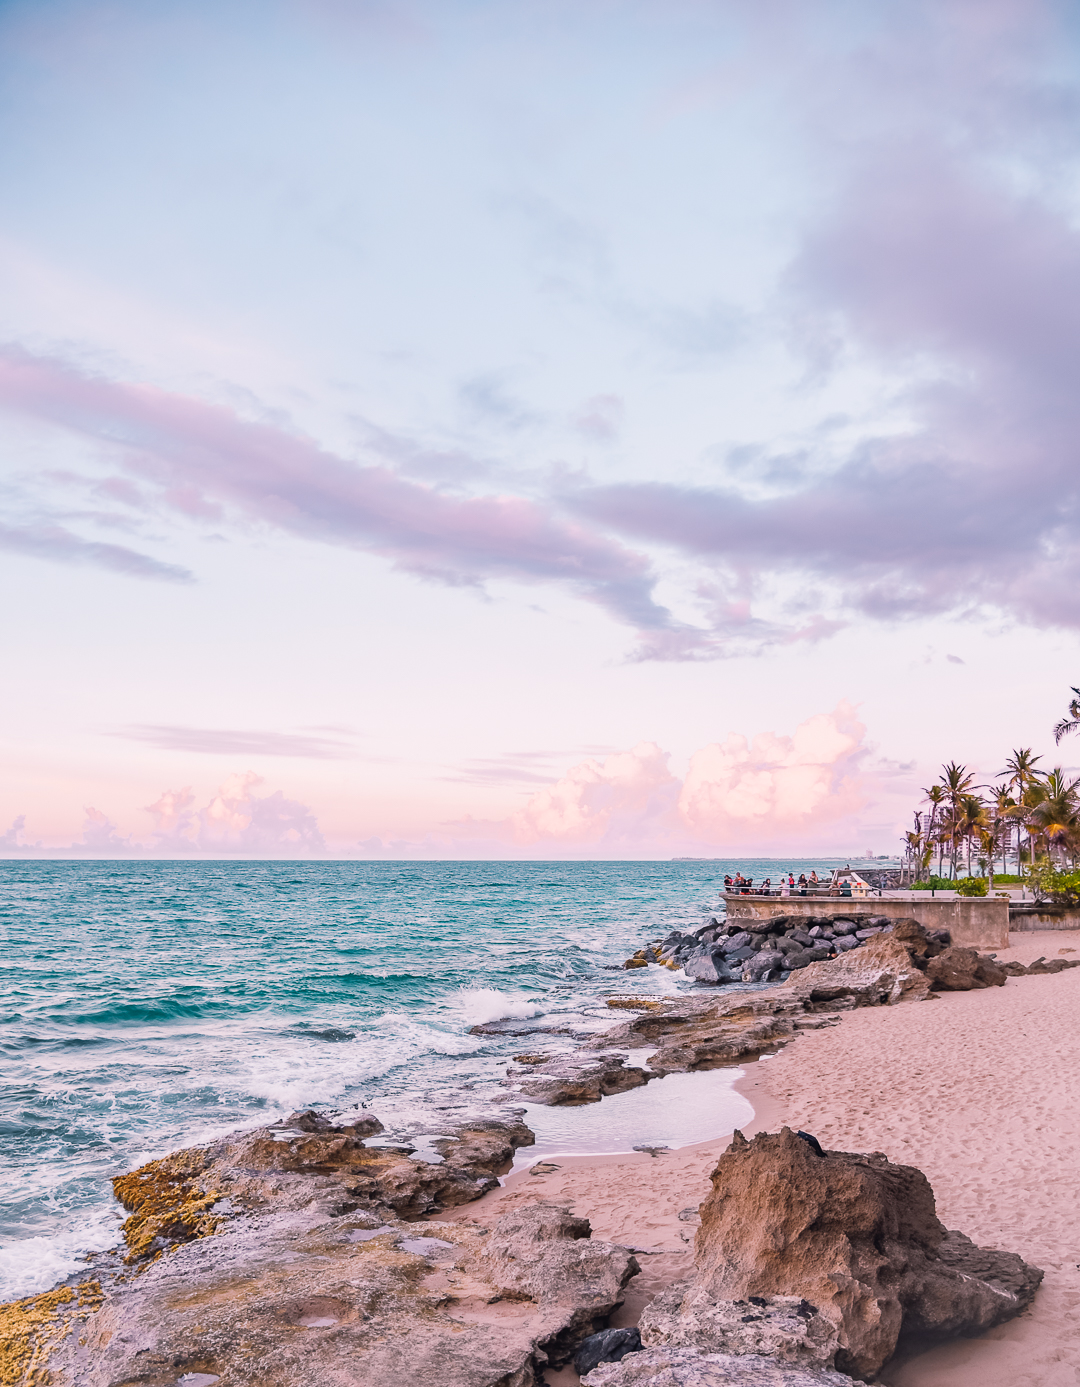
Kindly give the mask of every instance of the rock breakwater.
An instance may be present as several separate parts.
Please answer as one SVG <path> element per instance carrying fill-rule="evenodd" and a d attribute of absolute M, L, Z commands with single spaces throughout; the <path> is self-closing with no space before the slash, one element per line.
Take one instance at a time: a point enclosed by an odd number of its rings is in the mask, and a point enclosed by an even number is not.
<path fill-rule="evenodd" d="M 767 919 L 741 919 L 736 923 L 724 923 L 715 919 L 693 933 L 674 930 L 665 939 L 646 946 L 623 964 L 625 969 L 638 969 L 654 964 L 677 970 L 703 983 L 764 982 L 783 981 L 795 971 L 857 949 L 878 935 L 908 921 L 896 921 L 887 916 L 849 917 L 839 913 L 816 916 L 777 916 Z M 925 957 L 944 950 L 950 943 L 947 931 L 927 931 L 916 925 L 920 949 Z"/>

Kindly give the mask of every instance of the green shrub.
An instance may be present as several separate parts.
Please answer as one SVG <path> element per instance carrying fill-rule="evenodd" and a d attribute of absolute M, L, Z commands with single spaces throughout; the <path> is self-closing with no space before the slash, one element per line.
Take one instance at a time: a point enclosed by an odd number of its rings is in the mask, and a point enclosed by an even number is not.
<path fill-rule="evenodd" d="M 958 887 L 954 879 L 932 875 L 928 881 L 915 883 L 911 889 L 920 891 L 941 890 L 954 890 Z"/>
<path fill-rule="evenodd" d="M 985 897 L 988 893 L 988 883 L 986 878 L 968 877 L 960 879 L 956 882 L 955 887 L 958 895 L 966 897 Z"/>
<path fill-rule="evenodd" d="M 1050 901 L 1055 904 L 1070 906 L 1080 905 L 1080 871 L 1076 870 L 1067 871 L 1057 869 L 1046 859 L 1042 859 L 1032 868 L 1027 879 L 1037 899 Z"/>

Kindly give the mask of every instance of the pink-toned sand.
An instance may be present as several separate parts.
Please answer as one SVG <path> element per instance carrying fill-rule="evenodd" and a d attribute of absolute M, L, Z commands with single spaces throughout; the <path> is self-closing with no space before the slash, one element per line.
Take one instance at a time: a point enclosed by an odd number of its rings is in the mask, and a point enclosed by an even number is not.
<path fill-rule="evenodd" d="M 747 1133 L 789 1126 L 813 1132 L 827 1148 L 883 1152 L 892 1160 L 922 1168 L 935 1190 L 940 1218 L 983 1245 L 1015 1251 L 1047 1272 L 1033 1307 L 1022 1316 L 976 1340 L 959 1340 L 887 1369 L 882 1380 L 891 1387 L 1077 1387 L 1080 1382 L 1080 968 L 1060 974 L 1010 979 L 1003 988 L 942 995 L 938 1000 L 847 1012 L 838 1026 L 804 1034 L 774 1057 L 748 1065 L 740 1087 L 757 1114 Z M 561 1203 L 590 1218 L 597 1237 L 641 1248 L 642 1274 L 631 1283 L 629 1299 L 612 1322 L 631 1325 L 660 1286 L 689 1272 L 694 1225 L 678 1220 L 678 1211 L 697 1205 L 708 1191 L 708 1176 L 729 1136 L 660 1156 L 559 1157 L 559 1171 L 546 1176 L 514 1175 L 505 1186 L 455 1216 L 486 1224 L 513 1205 L 542 1199 Z M 1080 958 L 1080 931 L 1013 934 L 1011 947 L 997 956 L 1027 961 L 1073 949 Z M 547 1377 L 561 1387 L 578 1382 L 571 1369 Z"/>

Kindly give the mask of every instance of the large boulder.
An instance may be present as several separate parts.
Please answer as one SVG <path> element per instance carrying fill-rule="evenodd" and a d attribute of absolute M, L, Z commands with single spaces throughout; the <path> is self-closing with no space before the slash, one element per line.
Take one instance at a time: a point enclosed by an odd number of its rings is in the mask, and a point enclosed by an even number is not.
<path fill-rule="evenodd" d="M 899 940 L 907 949 L 914 961 L 925 967 L 928 960 L 942 953 L 946 947 L 946 943 L 941 940 L 942 931 L 929 932 L 917 921 L 912 917 L 901 917 L 894 920 L 884 922 L 893 938 Z"/>
<path fill-rule="evenodd" d="M 831 960 L 812 963 L 790 979 L 785 988 L 814 1003 L 830 1002 L 849 997 L 858 1005 L 894 1004 L 902 1000 L 921 999 L 931 990 L 928 978 L 913 960 L 905 944 L 888 933 L 880 933 L 867 940 L 862 946 L 848 951 Z"/>
<path fill-rule="evenodd" d="M 711 983 L 722 983 L 731 981 L 734 975 L 724 962 L 723 953 L 707 951 L 688 960 L 684 969 L 686 975 L 699 981 Z"/>
<path fill-rule="evenodd" d="M 703 1353 L 694 1348 L 652 1347 L 628 1356 L 618 1363 L 603 1363 L 582 1379 L 587 1387 L 854 1387 L 851 1377 L 834 1370 L 779 1363 L 776 1359 L 756 1354 Z"/>
<path fill-rule="evenodd" d="M 836 1366 L 860 1378 L 871 1378 L 894 1353 L 902 1336 L 917 1335 L 923 1341 L 981 1332 L 1017 1314 L 1029 1304 L 1043 1274 L 1014 1255 L 975 1248 L 959 1235 L 950 1234 L 937 1219 L 932 1189 L 920 1170 L 890 1163 L 883 1155 L 817 1151 L 805 1140 L 785 1127 L 779 1134 L 760 1134 L 748 1143 L 738 1131 L 712 1174 L 712 1192 L 703 1204 L 695 1248 L 695 1272 L 673 1313 L 687 1331 L 682 1341 L 696 1348 L 692 1329 L 717 1303 L 781 1296 L 797 1297 L 836 1328 Z M 664 1334 L 677 1339 L 679 1331 L 669 1324 Z"/>
<path fill-rule="evenodd" d="M 951 991 L 972 990 L 1004 985 L 1008 975 L 1004 967 L 988 956 L 981 955 L 973 948 L 950 946 L 935 957 L 931 957 L 926 964 L 926 974 L 933 989 Z"/>

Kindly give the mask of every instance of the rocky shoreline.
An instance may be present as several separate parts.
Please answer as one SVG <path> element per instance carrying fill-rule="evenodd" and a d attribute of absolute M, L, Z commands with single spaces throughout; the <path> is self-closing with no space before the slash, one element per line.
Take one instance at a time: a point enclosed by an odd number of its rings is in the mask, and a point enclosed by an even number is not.
<path fill-rule="evenodd" d="M 0 1383 L 7 1387 L 294 1387 L 375 1384 L 420 1371 L 451 1387 L 538 1387 L 545 1368 L 561 1368 L 578 1356 L 590 1387 L 761 1382 L 834 1385 L 873 1377 L 905 1333 L 973 1334 L 1024 1307 L 1041 1274 L 977 1249 L 931 1222 L 932 1196 L 919 1172 L 876 1156 L 822 1151 L 799 1134 L 737 1139 L 714 1173 L 714 1195 L 702 1206 L 693 1277 L 680 1294 L 668 1292 L 642 1316 L 640 1349 L 604 1328 L 638 1266 L 630 1249 L 592 1240 L 587 1222 L 551 1205 L 506 1215 L 491 1228 L 431 1221 L 495 1188 L 517 1151 L 534 1140 L 513 1103 L 585 1104 L 671 1073 L 730 1064 L 790 1042 L 802 1031 L 839 1023 L 850 1008 L 934 1000 L 942 992 L 1003 985 L 1010 973 L 1059 971 L 1080 961 L 1001 965 L 901 919 L 843 949 L 844 931 L 810 935 L 831 955 L 784 969 L 786 981 L 754 990 L 710 988 L 675 999 L 612 998 L 625 1019 L 566 1054 L 522 1051 L 506 1074 L 498 1108 L 473 1106 L 437 1135 L 410 1138 L 371 1115 L 309 1112 L 150 1163 L 115 1182 L 116 1195 L 128 1210 L 123 1253 L 98 1258 L 92 1278 L 0 1308 Z M 848 1260 L 844 1296 L 827 1297 L 836 1276 L 835 1239 L 881 1238 L 871 1230 L 904 1224 L 888 1192 L 924 1188 L 922 1223 L 912 1236 L 934 1268 L 893 1284 L 890 1329 L 860 1348 L 865 1304 L 883 1300 L 875 1253 Z M 833 1244 L 814 1243 L 811 1224 L 792 1235 L 803 1208 L 761 1209 L 761 1171 L 751 1180 L 730 1173 L 771 1161 L 799 1174 L 792 1191 L 814 1189 L 833 1211 Z M 696 934 L 663 941 L 653 952 L 665 966 L 692 964 L 738 936 L 712 923 Z M 740 1277 L 715 1284 L 719 1241 L 740 1248 Z M 771 1218 L 784 1256 L 753 1252 L 753 1229 Z M 777 952 L 775 920 L 757 948 L 734 964 Z M 650 1050 L 646 1066 L 628 1063 L 636 1049 Z M 910 1269 L 914 1252 L 900 1248 L 894 1255 Z M 852 1180 L 864 1193 L 851 1204 Z"/>

